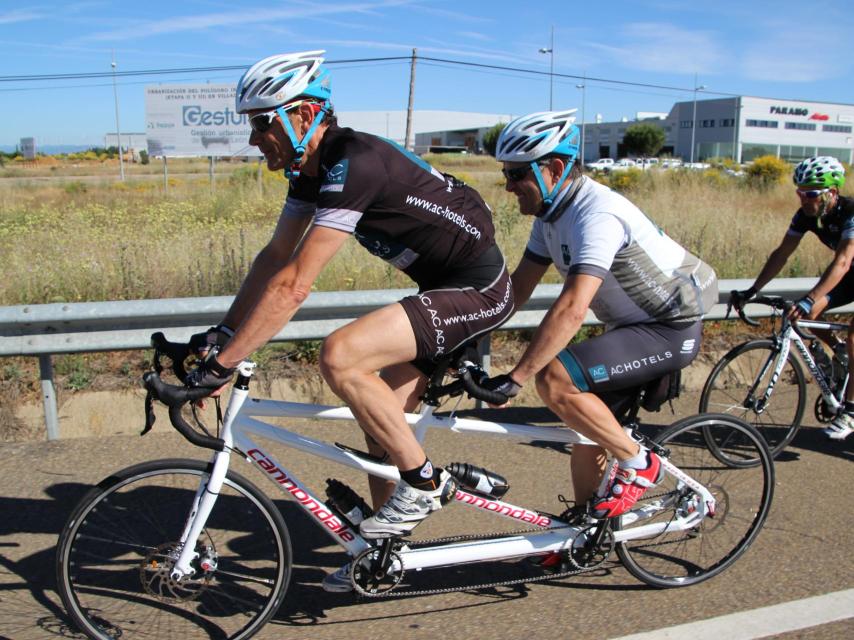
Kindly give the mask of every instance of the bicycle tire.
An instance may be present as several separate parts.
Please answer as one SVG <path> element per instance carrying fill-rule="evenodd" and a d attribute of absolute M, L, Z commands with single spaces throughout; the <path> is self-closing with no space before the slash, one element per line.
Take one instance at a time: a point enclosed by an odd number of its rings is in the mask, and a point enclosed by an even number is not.
<path fill-rule="evenodd" d="M 249 639 L 275 614 L 285 597 L 292 565 L 291 543 L 286 524 L 273 502 L 248 480 L 230 470 L 199 540 L 198 549 L 209 546 L 216 552 L 217 567 L 211 572 L 202 571 L 198 560 L 194 561 L 198 576 L 179 584 L 169 581 L 170 554 L 182 532 L 202 476 L 209 471 L 210 464 L 185 458 L 146 462 L 122 470 L 101 481 L 79 502 L 62 530 L 57 549 L 57 584 L 64 606 L 76 625 L 90 638 L 104 640 L 146 638 L 211 638 L 237 640 Z"/>
<path fill-rule="evenodd" d="M 715 365 L 704 385 L 699 404 L 699 413 L 716 412 L 734 416 L 750 423 L 762 434 L 773 457 L 777 457 L 793 440 L 801 424 L 806 406 L 807 396 L 805 376 L 802 367 L 791 352 L 764 410 L 758 414 L 754 408 L 756 397 L 764 394 L 773 372 L 773 365 L 779 351 L 771 339 L 761 339 L 746 342 L 733 348 Z M 735 466 L 747 466 L 757 462 L 737 455 L 729 461 Z M 765 367 L 770 358 L 771 364 Z"/>
<path fill-rule="evenodd" d="M 685 473 L 708 489 L 716 499 L 715 516 L 707 516 L 690 530 L 668 532 L 650 537 L 619 542 L 615 550 L 626 569 L 639 580 L 659 589 L 693 585 L 716 576 L 734 563 L 753 543 L 767 518 L 773 498 L 774 484 L 773 460 L 761 435 L 751 425 L 734 417 L 721 414 L 703 414 L 678 421 L 666 429 L 654 440 L 669 451 L 669 460 Z M 699 496 L 668 472 L 657 487 L 648 489 L 635 509 L 652 509 L 658 500 L 659 510 L 650 517 L 624 527 L 622 523 L 628 516 L 615 517 L 612 524 L 615 531 L 630 531 L 632 526 L 642 526 L 658 522 L 671 522 L 678 516 L 690 513 Z M 737 431 L 737 437 L 729 437 L 730 441 L 739 440 L 739 447 L 753 446 L 759 464 L 749 467 L 733 467 L 722 462 L 707 446 L 705 432 L 709 431 Z"/>

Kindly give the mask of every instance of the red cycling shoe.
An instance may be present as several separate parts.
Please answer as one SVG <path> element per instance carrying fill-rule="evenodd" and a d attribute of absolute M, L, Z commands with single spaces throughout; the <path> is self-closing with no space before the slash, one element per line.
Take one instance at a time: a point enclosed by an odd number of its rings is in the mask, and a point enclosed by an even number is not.
<path fill-rule="evenodd" d="M 662 480 L 664 473 L 659 456 L 650 451 L 647 455 L 648 465 L 646 469 L 623 468 L 618 466 L 615 475 L 608 488 L 606 497 L 602 498 L 593 505 L 592 515 L 597 518 L 608 518 L 618 516 L 629 510 L 645 492 L 649 488 L 654 486 Z"/>

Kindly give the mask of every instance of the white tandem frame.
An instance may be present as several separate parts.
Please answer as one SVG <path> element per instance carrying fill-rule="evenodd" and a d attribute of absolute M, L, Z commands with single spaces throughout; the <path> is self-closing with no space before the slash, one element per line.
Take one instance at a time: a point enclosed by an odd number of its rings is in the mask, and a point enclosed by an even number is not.
<path fill-rule="evenodd" d="M 354 557 L 373 545 L 335 515 L 331 508 L 253 439 L 254 434 L 285 446 L 392 481 L 399 481 L 399 471 L 392 465 L 370 461 L 338 446 L 304 436 L 265 422 L 255 417 L 283 417 L 356 421 L 348 408 L 249 398 L 249 391 L 234 386 L 223 419 L 221 437 L 226 447 L 213 455 L 210 477 L 202 479 L 181 538 L 181 551 L 172 571 L 174 580 L 191 575 L 195 544 L 204 527 L 226 475 L 232 450 L 243 454 L 263 471 L 268 478 L 293 498 L 314 522 Z M 399 550 L 398 554 L 407 570 L 512 558 L 558 551 L 585 544 L 586 537 L 580 528 L 529 509 L 469 492 L 461 488 L 456 493 L 455 502 L 538 527 L 539 531 L 496 538 Z M 447 429 L 455 432 L 505 436 L 522 440 L 577 444 L 594 444 L 571 429 L 502 423 L 433 415 L 434 407 L 425 405 L 420 414 L 406 414 L 406 421 L 413 427 L 420 443 L 430 428 Z M 656 536 L 668 531 L 693 529 L 706 516 L 714 513 L 715 501 L 710 492 L 663 457 L 663 468 L 703 498 L 692 513 L 661 523 L 627 527 L 654 515 L 667 506 L 662 498 L 623 516 L 621 529 L 613 534 L 615 542 Z M 238 370 L 241 375 L 251 377 L 255 365 L 246 361 Z"/>

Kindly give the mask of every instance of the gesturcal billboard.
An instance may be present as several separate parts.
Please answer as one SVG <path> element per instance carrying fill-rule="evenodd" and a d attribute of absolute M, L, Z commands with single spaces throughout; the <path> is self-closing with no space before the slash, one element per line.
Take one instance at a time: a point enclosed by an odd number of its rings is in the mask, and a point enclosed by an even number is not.
<path fill-rule="evenodd" d="M 164 84 L 146 86 L 146 130 L 148 153 L 152 156 L 254 156 L 261 155 L 257 148 L 248 146 L 250 130 L 246 115 L 235 112 L 235 97 L 236 85 L 195 84 L 190 85 Z"/>

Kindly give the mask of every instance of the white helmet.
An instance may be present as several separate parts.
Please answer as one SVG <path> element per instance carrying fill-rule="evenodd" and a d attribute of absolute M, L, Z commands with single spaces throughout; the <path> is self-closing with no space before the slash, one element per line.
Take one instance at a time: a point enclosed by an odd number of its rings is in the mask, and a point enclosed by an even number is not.
<path fill-rule="evenodd" d="M 554 154 L 569 156 L 571 165 L 577 156 L 579 149 L 579 128 L 574 125 L 577 108 L 564 111 L 534 113 L 516 118 L 503 129 L 496 144 L 496 160 L 504 162 L 533 162 L 547 155 Z"/>
<path fill-rule="evenodd" d="M 331 98 L 330 73 L 322 66 L 324 50 L 274 55 L 257 62 L 245 72 L 238 83 L 236 97 L 236 110 L 240 113 L 260 109 L 271 110 L 302 97 L 313 97 L 324 103 Z"/>

